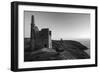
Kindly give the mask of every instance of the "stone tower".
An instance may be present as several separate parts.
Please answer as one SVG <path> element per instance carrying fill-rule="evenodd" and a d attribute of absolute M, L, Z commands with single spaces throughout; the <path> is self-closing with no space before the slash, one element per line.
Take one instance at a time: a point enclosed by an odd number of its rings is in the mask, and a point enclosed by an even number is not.
<path fill-rule="evenodd" d="M 38 46 L 39 34 L 39 30 L 37 26 L 35 25 L 34 20 L 34 16 L 32 14 L 31 19 L 31 49 L 34 50 L 32 51 L 37 50 Z"/>

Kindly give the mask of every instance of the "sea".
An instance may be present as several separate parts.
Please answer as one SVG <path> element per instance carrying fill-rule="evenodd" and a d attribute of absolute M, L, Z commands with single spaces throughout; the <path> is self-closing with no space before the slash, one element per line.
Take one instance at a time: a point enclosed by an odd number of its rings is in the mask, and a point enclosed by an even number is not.
<path fill-rule="evenodd" d="M 84 51 L 89 55 L 90 55 L 90 39 L 76 39 L 75 41 L 81 42 L 80 43 L 88 48 L 88 49 Z"/>

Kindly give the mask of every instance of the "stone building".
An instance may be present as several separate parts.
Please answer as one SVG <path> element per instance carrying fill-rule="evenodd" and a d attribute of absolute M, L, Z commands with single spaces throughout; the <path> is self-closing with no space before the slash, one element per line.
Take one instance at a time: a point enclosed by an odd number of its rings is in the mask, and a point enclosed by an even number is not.
<path fill-rule="evenodd" d="M 51 33 L 52 32 L 48 30 L 50 29 L 46 28 L 44 29 L 43 29 L 40 31 L 39 32 L 40 44 L 42 48 L 44 47 L 48 48 L 52 48 Z"/>
<path fill-rule="evenodd" d="M 46 28 L 41 29 L 41 31 L 39 31 L 38 27 L 35 25 L 34 20 L 34 16 L 32 14 L 31 21 L 31 49 L 33 50 L 37 50 L 45 47 L 48 48 L 52 48 L 51 34 L 51 30 L 50 32 L 48 28 Z"/>

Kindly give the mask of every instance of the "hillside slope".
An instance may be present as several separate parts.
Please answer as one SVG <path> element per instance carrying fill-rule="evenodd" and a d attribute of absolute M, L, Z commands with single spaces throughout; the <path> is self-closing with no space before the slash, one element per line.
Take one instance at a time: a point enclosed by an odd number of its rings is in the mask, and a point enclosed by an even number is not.
<path fill-rule="evenodd" d="M 79 42 L 71 40 L 52 40 L 52 48 L 42 48 L 36 51 L 31 51 L 30 43 L 30 39 L 25 39 L 24 44 L 24 61 L 40 61 L 55 60 L 60 60 L 75 59 L 87 59 L 91 57 L 83 50 L 89 49 L 87 47 L 83 45 Z"/>

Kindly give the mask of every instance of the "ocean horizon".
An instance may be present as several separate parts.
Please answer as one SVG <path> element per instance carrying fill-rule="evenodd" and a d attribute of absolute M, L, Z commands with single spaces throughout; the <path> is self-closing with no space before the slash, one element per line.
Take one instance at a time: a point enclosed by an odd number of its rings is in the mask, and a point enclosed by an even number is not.
<path fill-rule="evenodd" d="M 84 51 L 89 55 L 90 55 L 90 39 L 76 39 L 75 41 L 81 42 L 80 43 L 88 48 L 88 49 Z"/>

